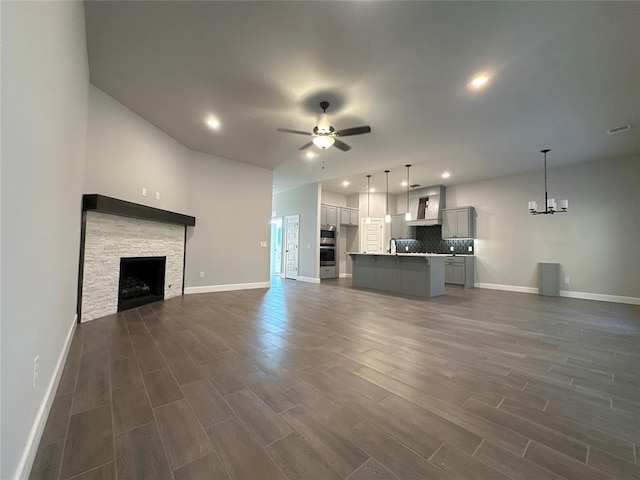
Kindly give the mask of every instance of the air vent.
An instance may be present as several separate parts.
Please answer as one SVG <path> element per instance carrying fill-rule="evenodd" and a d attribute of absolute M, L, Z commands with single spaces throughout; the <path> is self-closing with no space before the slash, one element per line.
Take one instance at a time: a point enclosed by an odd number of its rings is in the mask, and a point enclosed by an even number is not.
<path fill-rule="evenodd" d="M 630 130 L 631 130 L 631 125 L 627 125 L 623 126 L 610 129 L 607 132 L 607 134 L 611 135 L 626 132 Z"/>

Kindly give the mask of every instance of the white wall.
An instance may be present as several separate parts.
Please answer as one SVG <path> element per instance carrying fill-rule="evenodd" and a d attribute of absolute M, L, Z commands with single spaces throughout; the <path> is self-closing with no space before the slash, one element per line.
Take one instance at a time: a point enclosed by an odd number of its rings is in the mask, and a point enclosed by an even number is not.
<path fill-rule="evenodd" d="M 56 366 L 65 352 L 65 343 L 74 326 L 79 250 L 83 166 L 86 153 L 87 110 L 89 81 L 83 6 L 82 2 L 2 2 L 1 32 L 2 56 L 2 148 L 1 211 L 2 261 L 1 350 L 2 354 L 1 411 L 2 460 L 0 470 L 0 478 L 27 477 L 37 447 L 48 410 L 49 389 L 55 387 Z M 40 356 L 38 385 L 32 389 L 34 357 Z"/>
<path fill-rule="evenodd" d="M 321 195 L 321 203 L 326 204 L 347 207 L 347 196 L 343 194 L 338 193 L 324 190 L 322 190 Z"/>
<path fill-rule="evenodd" d="M 533 216 L 527 212 L 527 201 L 534 200 L 543 205 L 544 185 L 543 172 L 499 178 L 446 188 L 448 208 L 470 205 L 475 206 L 477 212 L 476 263 L 476 283 L 489 286 L 500 285 L 537 288 L 537 262 L 561 263 L 563 277 L 570 277 L 570 284 L 561 286 L 568 294 L 577 296 L 581 293 L 606 296 L 640 298 L 640 251 L 638 244 L 640 233 L 640 157 L 625 159 L 584 163 L 566 167 L 548 169 L 549 194 L 558 200 L 565 198 L 569 200 L 569 213 Z"/>
<path fill-rule="evenodd" d="M 189 188 L 188 197 L 189 213 L 196 217 L 196 227 L 188 227 L 185 282 L 189 292 L 212 291 L 217 289 L 204 287 L 236 285 L 236 289 L 251 284 L 269 282 L 270 225 L 273 171 L 201 153 L 193 152 L 189 159 L 188 178 Z M 204 279 L 199 276 L 201 271 L 205 272 Z M 260 246 L 261 241 L 267 242 L 265 247 Z"/>
<path fill-rule="evenodd" d="M 269 247 L 260 247 L 260 240 L 269 242 L 271 209 L 272 171 L 189 150 L 93 85 L 90 89 L 88 147 L 84 192 L 101 194 L 145 205 L 195 216 L 196 227 L 188 227 L 185 276 L 185 292 L 192 293 L 238 288 L 265 286 L 269 281 Z M 147 197 L 140 195 L 143 187 L 147 187 Z M 160 191 L 160 201 L 155 198 L 155 191 Z M 206 273 L 202 279 L 198 274 L 202 271 Z"/>
<path fill-rule="evenodd" d="M 187 196 L 189 190 L 188 167 L 190 150 L 176 141 L 96 87 L 90 86 L 89 102 L 88 150 L 87 155 L 83 193 L 96 193 L 157 208 L 183 213 L 187 213 Z M 147 196 L 142 195 L 142 187 L 147 188 Z M 160 192 L 160 201 L 155 196 L 156 192 Z"/>
<path fill-rule="evenodd" d="M 319 279 L 319 240 L 320 228 L 319 223 L 321 188 L 317 182 L 308 185 L 274 195 L 273 200 L 273 208 L 277 216 L 300 215 L 299 247 L 299 268 L 298 275 L 306 279 Z M 285 223 L 282 228 L 286 228 Z"/>

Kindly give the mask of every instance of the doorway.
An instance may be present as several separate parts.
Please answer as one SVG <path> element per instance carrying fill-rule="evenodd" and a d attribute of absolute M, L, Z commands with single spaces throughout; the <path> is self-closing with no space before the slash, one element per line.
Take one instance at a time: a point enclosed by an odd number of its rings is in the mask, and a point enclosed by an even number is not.
<path fill-rule="evenodd" d="M 271 244 L 270 261 L 270 275 L 281 275 L 282 269 L 282 217 L 271 218 L 271 239 L 270 246 Z"/>

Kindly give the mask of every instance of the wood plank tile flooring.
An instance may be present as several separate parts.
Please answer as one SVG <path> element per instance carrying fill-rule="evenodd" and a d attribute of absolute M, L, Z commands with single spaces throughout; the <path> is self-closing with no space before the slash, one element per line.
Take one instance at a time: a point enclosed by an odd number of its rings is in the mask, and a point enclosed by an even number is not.
<path fill-rule="evenodd" d="M 30 478 L 51 480 L 84 479 L 201 479 L 252 480 L 275 479 L 513 479 L 640 479 L 640 307 L 515 293 L 446 287 L 446 295 L 428 301 L 353 289 L 347 279 L 317 285 L 274 278 L 272 289 L 183 296 L 78 325 Z"/>

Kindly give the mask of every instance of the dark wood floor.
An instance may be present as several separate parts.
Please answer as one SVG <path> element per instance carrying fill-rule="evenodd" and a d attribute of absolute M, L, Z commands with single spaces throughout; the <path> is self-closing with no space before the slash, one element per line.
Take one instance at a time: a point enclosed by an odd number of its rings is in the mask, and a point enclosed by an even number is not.
<path fill-rule="evenodd" d="M 638 461 L 640 437 L 640 307 L 516 293 L 448 288 L 445 296 L 427 301 L 354 290 L 343 280 L 317 285 L 277 280 L 271 289 L 185 296 L 83 324 L 78 327 L 30 478 L 55 479 L 233 479 L 238 480 L 299 479 L 575 479 L 640 478 Z"/>

